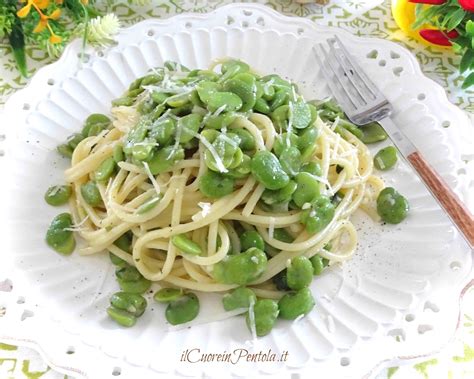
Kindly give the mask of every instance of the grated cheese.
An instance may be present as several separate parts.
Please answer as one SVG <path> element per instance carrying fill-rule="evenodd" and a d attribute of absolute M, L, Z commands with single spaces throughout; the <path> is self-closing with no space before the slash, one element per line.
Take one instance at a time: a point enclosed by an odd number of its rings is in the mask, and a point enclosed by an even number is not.
<path fill-rule="evenodd" d="M 198 318 L 186 323 L 168 327 L 168 331 L 178 331 L 184 329 L 186 329 L 190 327 L 208 323 L 225 320 L 247 312 L 247 308 L 239 308 L 234 310 L 226 312 L 220 313 L 213 313 L 213 315 L 209 317 L 198 317 Z M 256 339 L 256 333 L 255 336 Z"/>
<path fill-rule="evenodd" d="M 337 126 L 339 122 L 340 118 L 341 117 L 337 116 L 334 121 L 330 128 L 330 129 L 334 131 Z"/>
<path fill-rule="evenodd" d="M 156 180 L 156 178 L 152 175 L 151 171 L 147 162 L 143 162 L 143 165 L 146 173 L 151 182 L 152 183 L 157 195 L 161 194 L 160 193 L 160 189 L 159 185 Z"/>
<path fill-rule="evenodd" d="M 269 237 L 270 239 L 274 239 L 274 234 L 275 222 L 275 218 L 273 217 L 269 217 Z"/>

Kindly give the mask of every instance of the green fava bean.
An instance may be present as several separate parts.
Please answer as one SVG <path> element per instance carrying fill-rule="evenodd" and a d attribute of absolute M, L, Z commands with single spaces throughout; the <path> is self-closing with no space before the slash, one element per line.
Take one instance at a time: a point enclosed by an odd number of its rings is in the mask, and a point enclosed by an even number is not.
<path fill-rule="evenodd" d="M 287 174 L 291 176 L 295 176 L 300 170 L 302 162 L 301 161 L 301 153 L 296 147 L 292 146 L 283 150 L 279 158 L 280 163 L 282 168 Z"/>
<path fill-rule="evenodd" d="M 218 92 L 211 96 L 207 103 L 208 107 L 211 112 L 214 112 L 221 108 L 228 112 L 236 111 L 240 109 L 243 104 L 241 98 L 235 94 L 231 92 Z"/>
<path fill-rule="evenodd" d="M 131 106 L 135 102 L 135 98 L 126 96 L 127 97 L 118 98 L 113 100 L 111 103 L 113 107 L 124 106 Z"/>
<path fill-rule="evenodd" d="M 156 141 L 159 145 L 161 147 L 168 145 L 171 141 L 176 129 L 176 121 L 170 118 L 165 119 L 160 121 L 153 124 L 151 129 L 149 132 L 148 136 Z"/>
<path fill-rule="evenodd" d="M 287 243 L 291 243 L 295 240 L 294 239 L 284 228 L 278 228 L 274 230 L 274 234 L 273 237 L 278 240 Z"/>
<path fill-rule="evenodd" d="M 282 291 L 286 291 L 290 290 L 287 283 L 287 275 L 286 270 L 283 270 L 278 273 L 272 278 L 272 282 L 274 283 L 277 290 Z"/>
<path fill-rule="evenodd" d="M 113 154 L 112 156 L 115 163 L 118 163 L 124 160 L 124 156 L 123 149 L 122 145 L 116 145 L 113 150 Z"/>
<path fill-rule="evenodd" d="M 246 317 L 246 321 L 248 328 L 252 331 L 253 327 L 255 327 L 256 335 L 259 336 L 264 336 L 269 334 L 274 325 L 279 314 L 279 309 L 278 304 L 276 301 L 269 299 L 263 299 L 256 302 L 253 308 L 253 317 L 250 315 L 251 311 L 249 310 Z"/>
<path fill-rule="evenodd" d="M 285 130 L 287 129 L 287 124 L 289 116 L 289 106 L 287 105 L 282 105 L 275 109 L 274 109 L 270 116 L 274 123 L 276 129 Z"/>
<path fill-rule="evenodd" d="M 262 250 L 255 248 L 251 248 L 242 253 L 230 256 L 214 265 L 213 273 L 217 282 L 228 284 L 232 284 L 245 285 L 257 279 L 262 275 L 266 268 L 267 264 L 267 258 L 265 254 Z"/>
<path fill-rule="evenodd" d="M 293 194 L 293 200 L 297 206 L 301 208 L 305 203 L 310 203 L 318 197 L 320 193 L 320 184 L 318 180 L 312 175 L 306 172 L 300 172 L 295 177 L 297 185 L 297 188 Z"/>
<path fill-rule="evenodd" d="M 288 103 L 288 100 L 289 96 L 287 91 L 281 90 L 277 90 L 271 102 L 270 103 L 270 108 L 272 112 L 274 111 L 281 106 L 282 106 Z"/>
<path fill-rule="evenodd" d="M 232 70 L 236 70 L 236 66 L 238 68 L 237 72 L 246 72 L 250 70 L 250 66 L 244 62 L 237 60 L 231 60 L 224 62 L 221 67 L 221 73 L 223 74 L 227 73 Z"/>
<path fill-rule="evenodd" d="M 110 318 L 114 320 L 117 323 L 122 326 L 129 327 L 134 326 L 137 320 L 137 319 L 134 315 L 128 312 L 111 306 L 107 308 L 107 312 Z"/>
<path fill-rule="evenodd" d="M 171 240 L 172 244 L 179 250 L 183 253 L 185 254 L 194 255 L 201 255 L 202 251 L 201 246 L 197 243 L 188 238 L 187 236 L 183 234 L 179 234 L 172 237 Z"/>
<path fill-rule="evenodd" d="M 245 251 L 253 247 L 257 248 L 263 251 L 265 247 L 265 243 L 263 239 L 258 232 L 254 231 L 246 231 L 240 235 L 241 250 Z"/>
<path fill-rule="evenodd" d="M 137 208 L 136 213 L 140 215 L 148 212 L 157 206 L 161 199 L 161 195 L 157 195 L 159 196 L 152 196 L 152 197 Z"/>
<path fill-rule="evenodd" d="M 109 157 L 101 163 L 95 172 L 95 178 L 97 181 L 104 182 L 108 180 L 112 175 L 114 172 L 116 165 L 115 161 L 113 157 Z"/>
<path fill-rule="evenodd" d="M 270 205 L 282 203 L 286 203 L 290 201 L 297 187 L 297 183 L 291 179 L 286 186 L 281 189 L 273 191 L 266 189 L 262 194 L 261 199 L 265 204 Z"/>
<path fill-rule="evenodd" d="M 389 146 L 380 150 L 374 157 L 374 165 L 378 170 L 385 171 L 390 169 L 396 164 L 397 160 L 397 150 L 394 146 Z"/>
<path fill-rule="evenodd" d="M 265 99 L 261 98 L 260 98 L 256 100 L 254 107 L 254 111 L 264 114 L 268 114 L 272 112 L 271 111 L 270 107 Z"/>
<path fill-rule="evenodd" d="M 166 104 L 174 108 L 183 106 L 188 103 L 190 102 L 190 93 L 181 93 L 183 94 L 179 94 L 168 97 L 166 101 Z"/>
<path fill-rule="evenodd" d="M 298 129 L 302 129 L 307 128 L 311 121 L 311 111 L 307 103 L 302 100 L 290 103 L 289 112 L 289 116 L 292 122 L 292 126 Z"/>
<path fill-rule="evenodd" d="M 364 135 L 363 131 L 358 127 L 354 124 L 343 119 L 340 119 L 334 131 L 344 136 L 344 132 L 343 131 L 344 129 L 348 131 L 358 138 L 358 139 L 362 139 Z"/>
<path fill-rule="evenodd" d="M 292 259 L 289 266 L 287 268 L 287 283 L 290 288 L 294 290 L 299 290 L 309 286 L 313 278 L 313 267 L 310 261 L 307 257 L 303 256 L 299 256 Z"/>
<path fill-rule="evenodd" d="M 218 83 L 207 81 L 203 81 L 198 84 L 196 88 L 198 94 L 201 101 L 207 104 L 214 95 L 220 90 L 220 87 Z"/>
<path fill-rule="evenodd" d="M 155 103 L 160 104 L 164 103 L 168 99 L 168 95 L 165 93 L 154 91 L 151 93 L 151 97 L 152 99 Z"/>
<path fill-rule="evenodd" d="M 163 80 L 163 76 L 160 74 L 153 73 L 155 74 L 151 74 L 144 76 L 141 80 L 140 85 L 143 86 L 151 85 L 152 84 L 156 84 Z"/>
<path fill-rule="evenodd" d="M 287 294 L 281 298 L 278 304 L 280 312 L 279 314 L 281 318 L 289 320 L 293 320 L 302 315 L 306 315 L 313 309 L 315 305 L 315 301 L 312 295 L 310 290 L 308 288 L 304 288 L 296 292 Z"/>
<path fill-rule="evenodd" d="M 219 198 L 228 195 L 234 191 L 234 179 L 230 177 L 211 171 L 207 171 L 199 180 L 199 188 L 201 192 L 207 197 L 212 198 Z"/>
<path fill-rule="evenodd" d="M 162 149 L 154 151 L 151 157 L 147 163 L 148 163 L 149 168 L 152 175 L 156 175 L 171 169 L 176 163 L 184 159 L 185 156 L 183 148 L 177 148 L 177 149 L 173 146 L 167 146 Z"/>
<path fill-rule="evenodd" d="M 202 116 L 198 114 L 193 113 L 183 117 L 178 120 L 178 129 L 181 129 L 181 134 L 179 140 L 180 143 L 184 144 L 190 141 L 196 135 L 199 130 L 200 125 L 202 120 Z"/>
<path fill-rule="evenodd" d="M 381 127 L 378 123 L 375 122 L 368 124 L 361 127 L 362 133 L 363 131 L 363 135 L 360 139 L 363 143 L 368 144 L 377 142 L 382 141 L 388 138 L 387 134 L 386 133 L 382 127 Z"/>
<path fill-rule="evenodd" d="M 191 321 L 196 318 L 199 312 L 200 305 L 199 304 L 199 300 L 195 294 L 191 293 L 188 293 L 169 303 L 167 307 L 165 312 L 165 316 L 167 320 L 170 324 L 175 325 L 182 324 Z"/>
<path fill-rule="evenodd" d="M 139 271 L 134 267 L 129 265 L 125 267 L 119 268 L 116 271 L 116 277 L 121 280 L 128 281 L 136 281 L 142 279 L 143 277 Z"/>
<path fill-rule="evenodd" d="M 146 292 L 150 287 L 152 282 L 142 277 L 141 279 L 137 280 L 131 280 L 117 279 L 117 281 L 122 291 L 132 293 L 142 294 Z"/>
<path fill-rule="evenodd" d="M 226 173 L 226 176 L 237 179 L 247 177 L 251 171 L 251 159 L 248 155 L 244 154 L 243 153 L 242 161 L 240 165 Z"/>
<path fill-rule="evenodd" d="M 125 267 L 129 264 L 124 260 L 122 259 L 110 252 L 109 253 L 109 257 L 113 265 L 120 267 Z"/>
<path fill-rule="evenodd" d="M 277 190 L 286 186 L 289 182 L 289 177 L 283 169 L 275 155 L 267 151 L 258 151 L 252 159 L 251 166 L 252 173 L 259 183 L 263 184 L 264 187 L 271 190 Z"/>
<path fill-rule="evenodd" d="M 305 226 L 307 233 L 314 234 L 320 231 L 330 223 L 334 216 L 335 210 L 334 206 L 329 198 L 325 196 L 320 196 L 314 202 L 313 200 L 312 208 L 303 211 L 301 215 L 301 221 Z"/>
<path fill-rule="evenodd" d="M 228 127 L 236 119 L 237 115 L 236 113 L 232 112 L 227 112 L 217 115 L 213 115 L 207 118 L 205 126 L 208 128 L 219 130 L 225 127 Z"/>
<path fill-rule="evenodd" d="M 299 137 L 295 134 L 291 132 L 290 133 L 286 132 L 279 135 L 277 135 L 273 148 L 274 153 L 278 156 L 280 156 L 284 149 L 285 149 L 291 146 L 298 146 Z"/>
<path fill-rule="evenodd" d="M 69 199 L 72 193 L 72 187 L 68 185 L 63 185 L 61 186 L 53 186 L 49 188 L 46 192 L 44 196 L 45 201 L 50 205 L 57 206 L 65 204 Z"/>
<path fill-rule="evenodd" d="M 306 172 L 318 177 L 321 177 L 322 173 L 321 167 L 319 163 L 314 161 L 312 161 L 304 164 L 301 169 L 302 172 Z"/>
<path fill-rule="evenodd" d="M 241 128 L 237 128 L 233 129 L 228 133 L 229 135 L 234 134 L 238 136 L 240 140 L 240 141 L 239 145 L 242 150 L 246 151 L 255 149 L 255 140 L 253 136 L 248 130 Z"/>
<path fill-rule="evenodd" d="M 67 143 L 71 148 L 73 151 L 77 146 L 84 138 L 82 134 L 77 133 L 75 134 L 74 134 L 68 138 Z"/>
<path fill-rule="evenodd" d="M 86 183 L 81 185 L 80 189 L 82 197 L 86 203 L 93 207 L 95 207 L 101 204 L 102 200 L 100 192 L 97 186 L 94 182 L 88 182 Z"/>
<path fill-rule="evenodd" d="M 91 128 L 94 126 L 99 126 L 101 130 L 109 126 L 111 122 L 111 121 L 108 117 L 102 114 L 93 114 L 89 115 L 85 122 L 81 133 L 82 133 L 83 137 L 87 137 L 96 134 L 91 134 Z"/>
<path fill-rule="evenodd" d="M 73 153 L 73 149 L 67 144 L 62 144 L 58 146 L 57 145 L 57 149 L 58 153 L 64 157 L 69 158 L 71 158 Z"/>
<path fill-rule="evenodd" d="M 311 146 L 314 145 L 317 139 L 319 134 L 319 130 L 314 126 L 313 127 L 309 127 L 305 129 L 303 133 L 299 136 L 298 143 L 298 148 L 302 151 Z"/>
<path fill-rule="evenodd" d="M 110 302 L 112 306 L 118 309 L 126 311 L 135 316 L 140 317 L 144 312 L 147 306 L 147 302 L 145 298 L 139 294 L 122 292 L 118 292 L 111 296 Z"/>
<path fill-rule="evenodd" d="M 132 246 L 133 234 L 128 232 L 122 235 L 116 240 L 114 241 L 114 245 L 116 246 L 125 252 L 130 253 L 132 252 Z"/>
<path fill-rule="evenodd" d="M 162 288 L 156 292 L 153 297 L 156 302 L 163 303 L 168 303 L 172 301 L 176 300 L 184 295 L 184 293 L 183 289 L 179 288 L 180 289 L 174 288 Z"/>
<path fill-rule="evenodd" d="M 255 293 L 251 289 L 243 287 L 239 287 L 230 293 L 225 294 L 222 299 L 224 308 L 226 311 L 230 311 L 241 308 L 249 308 L 252 303 L 255 304 L 257 300 Z"/>
<path fill-rule="evenodd" d="M 377 212 L 382 219 L 384 221 L 391 224 L 397 224 L 403 221 L 407 217 L 409 209 L 409 204 L 405 197 L 398 193 L 395 189 L 391 187 L 387 187 L 380 192 L 377 199 Z"/>
<path fill-rule="evenodd" d="M 314 275 L 320 275 L 323 271 L 324 269 L 327 265 L 327 260 L 325 261 L 321 256 L 317 254 L 310 258 L 311 263 L 313 268 L 313 271 Z"/>
<path fill-rule="evenodd" d="M 49 246 L 57 252 L 63 255 L 70 255 L 73 251 L 75 247 L 75 240 L 73 234 L 73 232 L 69 230 L 73 224 L 71 215 L 68 213 L 61 213 L 54 218 L 51 223 L 47 231 L 46 236 L 46 241 Z"/>
<path fill-rule="evenodd" d="M 256 93 L 255 77 L 251 74 L 243 73 L 244 74 L 239 74 L 224 83 L 224 90 L 236 94 L 242 101 L 242 107 L 239 109 L 244 112 L 251 110 L 254 106 L 257 98 Z"/>

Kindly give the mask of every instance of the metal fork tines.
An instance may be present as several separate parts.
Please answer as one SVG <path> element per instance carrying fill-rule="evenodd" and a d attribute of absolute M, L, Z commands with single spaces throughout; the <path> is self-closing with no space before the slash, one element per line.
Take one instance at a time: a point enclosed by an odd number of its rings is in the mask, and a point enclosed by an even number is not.
<path fill-rule="evenodd" d="M 351 58 L 350 54 L 337 35 L 333 38 L 327 39 L 329 51 L 321 44 L 319 44 L 319 52 L 314 48 L 316 58 L 332 92 L 344 110 L 350 120 L 357 124 L 362 125 L 390 115 L 392 111 L 392 106 L 381 92 L 365 73 L 355 60 Z"/>

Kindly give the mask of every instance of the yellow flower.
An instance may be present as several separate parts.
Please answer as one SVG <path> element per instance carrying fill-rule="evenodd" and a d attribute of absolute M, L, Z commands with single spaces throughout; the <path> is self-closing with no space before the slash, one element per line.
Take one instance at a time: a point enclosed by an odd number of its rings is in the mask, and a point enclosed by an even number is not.
<path fill-rule="evenodd" d="M 47 26 L 48 24 L 48 20 L 47 16 L 41 15 L 40 14 L 40 19 L 37 25 L 36 26 L 33 30 L 34 33 L 39 33 L 43 31 Z"/>
<path fill-rule="evenodd" d="M 52 33 L 49 39 L 49 40 L 52 44 L 56 44 L 61 42 L 62 41 L 62 37 L 59 36 L 53 33 Z"/>
<path fill-rule="evenodd" d="M 60 17 L 61 13 L 61 11 L 59 8 L 55 10 L 48 16 L 49 19 L 56 20 Z"/>
<path fill-rule="evenodd" d="M 29 0 L 26 6 L 22 7 L 21 9 L 17 11 L 17 15 L 19 18 L 23 18 L 27 16 L 29 13 L 30 12 L 33 1 L 31 0 Z"/>

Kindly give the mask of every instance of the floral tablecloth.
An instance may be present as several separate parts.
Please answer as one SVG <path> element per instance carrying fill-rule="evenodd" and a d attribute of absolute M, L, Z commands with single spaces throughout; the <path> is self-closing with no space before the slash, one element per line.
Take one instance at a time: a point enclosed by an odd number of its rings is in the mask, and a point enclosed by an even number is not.
<path fill-rule="evenodd" d="M 462 91 L 459 86 L 463 79 L 457 71 L 459 57 L 445 50 L 441 51 L 423 46 L 417 41 L 407 38 L 397 27 L 391 16 L 389 0 L 332 0 L 325 6 L 314 4 L 301 5 L 291 0 L 270 0 L 261 2 L 285 14 L 304 17 L 324 25 L 337 26 L 357 35 L 376 37 L 392 40 L 405 46 L 415 54 L 425 74 L 446 88 L 449 100 L 472 115 L 474 111 L 474 90 Z M 402 367 L 393 367 L 380 373 L 377 378 L 474 378 L 474 290 L 470 290 L 465 296 L 461 322 L 458 332 L 451 342 L 436 356 L 426 361 Z M 218 7 L 233 2 L 228 0 L 214 0 L 208 1 L 194 0 L 178 1 L 144 0 L 97 2 L 104 11 L 112 11 L 118 15 L 124 27 L 148 18 L 164 18 L 184 12 L 208 12 Z M 0 344 L 0 378 L 5 379 L 55 379 L 68 377 L 49 368 L 35 351 L 25 348 Z M 29 82 L 20 77 L 15 70 L 13 58 L 6 43 L 0 43 L 0 109 L 11 94 L 25 86 Z M 53 61 L 45 53 L 30 47 L 27 51 L 29 68 L 32 74 L 39 68 Z"/>

